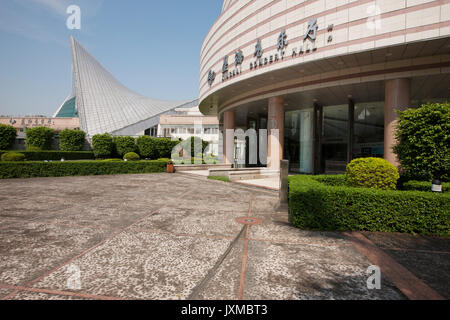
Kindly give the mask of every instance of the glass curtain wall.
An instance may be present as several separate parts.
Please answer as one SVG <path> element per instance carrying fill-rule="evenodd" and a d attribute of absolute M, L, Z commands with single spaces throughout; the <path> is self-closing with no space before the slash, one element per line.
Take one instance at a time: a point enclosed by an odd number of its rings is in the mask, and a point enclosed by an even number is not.
<path fill-rule="evenodd" d="M 348 127 L 348 105 L 328 106 L 324 106 L 323 109 L 321 144 L 321 158 L 319 172 L 328 174 L 333 173 L 339 173 L 344 171 L 347 164 Z"/>
<path fill-rule="evenodd" d="M 290 171 L 296 173 L 300 173 L 309 174 L 313 173 L 313 159 L 312 155 L 313 151 L 313 108 L 309 109 L 298 110 L 286 112 L 285 117 L 285 152 L 286 156 L 289 161 Z"/>
<path fill-rule="evenodd" d="M 372 103 L 359 103 L 355 105 L 354 139 L 353 152 L 352 150 L 353 159 L 364 157 L 384 157 L 384 102 L 376 102 Z"/>

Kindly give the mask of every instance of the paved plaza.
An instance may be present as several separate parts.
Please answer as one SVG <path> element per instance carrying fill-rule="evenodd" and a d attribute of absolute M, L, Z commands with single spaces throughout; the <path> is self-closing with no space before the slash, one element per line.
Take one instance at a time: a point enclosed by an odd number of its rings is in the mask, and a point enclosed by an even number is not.
<path fill-rule="evenodd" d="M 204 177 L 182 174 L 152 174 L 108 176 L 0 180 L 0 298 L 17 300 L 25 299 L 317 299 L 411 299 L 421 293 L 436 298 L 449 299 L 450 239 L 431 238 L 394 234 L 316 232 L 299 230 L 289 225 L 286 213 L 273 211 L 278 197 L 278 192 L 239 184 L 208 180 Z M 388 272 L 388 278 L 383 272 L 381 290 L 367 289 L 367 268 L 375 263 Z"/>

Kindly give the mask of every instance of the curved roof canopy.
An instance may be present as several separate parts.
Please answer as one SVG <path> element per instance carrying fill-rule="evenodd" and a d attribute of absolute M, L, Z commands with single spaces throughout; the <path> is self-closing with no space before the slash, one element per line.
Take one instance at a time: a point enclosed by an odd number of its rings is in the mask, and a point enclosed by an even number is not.
<path fill-rule="evenodd" d="M 56 115 L 64 115 L 72 102 L 76 103 L 74 113 L 78 113 L 82 129 L 90 136 L 97 134 L 109 133 L 119 135 L 123 134 L 136 135 L 154 125 L 155 121 L 146 122 L 162 114 L 169 112 L 178 107 L 186 105 L 196 104 L 198 100 L 190 101 L 166 101 L 150 99 L 139 94 L 125 87 L 119 82 L 83 47 L 72 37 L 70 37 L 73 63 L 73 92 L 58 111 Z"/>

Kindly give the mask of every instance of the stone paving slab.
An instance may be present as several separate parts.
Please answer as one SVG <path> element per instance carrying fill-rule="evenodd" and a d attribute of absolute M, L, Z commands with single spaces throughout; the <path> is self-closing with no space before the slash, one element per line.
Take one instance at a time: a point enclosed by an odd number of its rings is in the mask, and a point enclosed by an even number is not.
<path fill-rule="evenodd" d="M 372 264 L 350 247 L 342 247 L 336 248 L 321 246 L 278 244 L 250 241 L 249 246 L 247 277 L 244 299 L 281 299 L 285 300 L 332 299 L 404 299 L 400 292 L 387 281 L 383 281 L 381 291 L 367 290 L 367 279 L 366 270 Z"/>
<path fill-rule="evenodd" d="M 69 228 L 56 225 L 33 222 L 26 222 L 19 224 L 14 224 L 7 227 L 7 229 L 2 228 L 0 234 L 0 283 L 15 285 L 22 285 L 32 280 L 40 275 L 44 272 L 57 266 L 80 252 L 104 239 L 109 233 L 104 230 L 78 227 L 76 228 Z"/>
<path fill-rule="evenodd" d="M 244 249 L 244 239 L 240 238 L 235 244 L 229 253 L 216 271 L 213 277 L 204 287 L 201 291 L 194 299 L 201 300 L 213 300 L 217 299 L 222 300 L 235 300 L 238 298 L 241 281 L 242 264 L 242 260 Z"/>
<path fill-rule="evenodd" d="M 229 244 L 230 240 L 197 238 L 129 231 L 121 234 L 84 256 L 71 262 L 72 264 L 79 267 L 81 271 L 82 292 L 95 295 L 118 297 L 133 299 L 186 299 L 194 287 L 206 274 Z M 66 283 L 68 267 L 64 267 L 36 283 L 33 287 L 57 290 L 68 290 Z"/>
<path fill-rule="evenodd" d="M 235 219 L 247 215 L 247 212 L 241 212 L 235 211 L 231 212 L 227 212 L 204 210 L 196 210 L 194 215 L 192 209 L 166 207 L 162 209 L 156 214 L 144 219 L 133 227 L 132 230 L 147 230 L 157 232 L 180 234 L 184 234 L 223 237 L 234 237 L 240 230 L 242 226 L 235 222 Z"/>

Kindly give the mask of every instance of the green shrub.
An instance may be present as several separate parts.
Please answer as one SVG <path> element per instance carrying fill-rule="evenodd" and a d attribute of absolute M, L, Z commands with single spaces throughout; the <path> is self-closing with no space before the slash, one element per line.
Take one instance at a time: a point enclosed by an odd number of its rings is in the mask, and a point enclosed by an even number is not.
<path fill-rule="evenodd" d="M 180 141 L 173 140 L 166 138 L 156 138 L 155 141 L 156 148 L 155 159 L 162 158 L 172 158 L 172 152 L 175 147 L 179 144 L 180 144 Z"/>
<path fill-rule="evenodd" d="M 171 162 L 172 160 L 168 158 L 159 158 L 158 161 L 163 161 L 167 163 L 167 162 Z"/>
<path fill-rule="evenodd" d="M 121 157 L 128 153 L 134 152 L 138 151 L 137 150 L 134 137 L 130 137 L 126 136 L 127 137 L 114 137 L 113 139 L 115 150 L 116 153 Z"/>
<path fill-rule="evenodd" d="M 69 130 L 68 129 L 61 131 L 59 134 L 59 142 L 60 150 L 63 151 L 82 151 L 85 143 L 85 132 L 78 130 Z"/>
<path fill-rule="evenodd" d="M 147 136 L 142 136 L 138 138 L 137 137 L 136 143 L 139 154 L 144 158 L 155 159 L 159 158 L 158 157 L 158 153 L 156 144 L 155 140 L 157 139 Z"/>
<path fill-rule="evenodd" d="M 28 146 L 27 149 L 28 152 L 41 152 L 42 150 L 41 148 L 34 146 Z"/>
<path fill-rule="evenodd" d="M 114 148 L 113 139 L 109 134 L 97 134 L 99 135 L 94 135 L 92 139 L 92 145 L 94 153 L 96 158 L 106 158 L 111 156 L 113 152 L 113 146 Z"/>
<path fill-rule="evenodd" d="M 37 127 L 33 128 L 26 128 L 26 142 L 27 148 L 32 147 L 36 147 L 42 150 L 51 150 L 53 138 L 55 134 L 54 130 L 50 128 L 44 127 Z"/>
<path fill-rule="evenodd" d="M 80 176 L 104 175 L 127 174 L 138 174 L 166 172 L 166 163 L 161 161 L 137 161 L 127 162 L 123 161 L 119 162 L 91 161 L 71 161 L 61 162 L 0 162 L 0 179 L 19 178 L 44 177 Z"/>
<path fill-rule="evenodd" d="M 385 190 L 395 190 L 396 188 L 397 182 L 400 177 L 398 169 L 386 160 L 379 158 L 361 158 L 353 160 L 347 167 L 346 172 L 346 180 L 350 186 L 371 188 Z"/>
<path fill-rule="evenodd" d="M 427 192 L 432 192 L 431 187 L 432 183 L 427 181 L 407 181 L 402 184 L 402 190 L 420 191 Z M 444 192 L 450 192 L 450 183 L 442 183 L 443 191 Z"/>
<path fill-rule="evenodd" d="M 441 104 L 426 104 L 417 109 L 410 109 L 400 112 L 396 133 L 397 144 L 394 148 L 403 170 L 410 175 L 428 175 L 434 178 L 445 180 L 449 180 L 450 164 L 450 103 L 445 103 Z"/>
<path fill-rule="evenodd" d="M 8 152 L 1 155 L 1 160 L 4 161 L 24 161 L 25 159 L 25 155 L 22 153 L 12 152 Z"/>
<path fill-rule="evenodd" d="M 133 152 L 130 152 L 126 154 L 125 153 L 124 160 L 131 161 L 136 161 L 140 160 L 140 156 L 137 154 Z"/>
<path fill-rule="evenodd" d="M 13 127 L 9 125 L 0 124 L 0 150 L 8 150 L 12 148 L 14 144 L 16 137 L 16 129 Z"/>
<path fill-rule="evenodd" d="M 123 162 L 123 160 L 121 159 L 105 159 L 100 161 L 107 162 Z"/>
<path fill-rule="evenodd" d="M 291 223 L 295 226 L 304 229 L 310 229 L 330 231 L 349 231 L 396 232 L 446 236 L 450 236 L 450 193 L 436 194 L 430 192 L 382 190 L 351 187 L 339 184 L 345 183 L 341 177 L 337 176 L 335 182 L 329 184 L 320 181 L 330 181 L 334 177 L 329 177 L 324 180 L 319 176 L 295 176 L 289 178 L 289 214 Z"/>
<path fill-rule="evenodd" d="M 20 151 L 20 153 L 24 154 L 27 161 L 43 161 L 47 160 L 58 161 L 63 158 L 66 160 L 94 160 L 94 153 L 89 151 L 66 152 L 62 151 L 26 151 Z M 8 151 L 0 151 L 0 155 L 7 152 Z"/>

